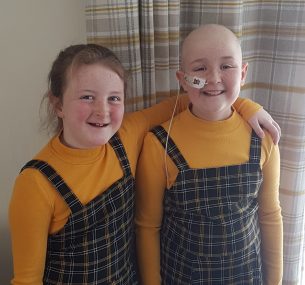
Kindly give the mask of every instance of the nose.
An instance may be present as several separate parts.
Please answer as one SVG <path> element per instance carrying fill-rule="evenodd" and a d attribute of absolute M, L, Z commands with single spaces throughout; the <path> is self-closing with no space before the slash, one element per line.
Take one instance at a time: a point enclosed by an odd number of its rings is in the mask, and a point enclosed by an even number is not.
<path fill-rule="evenodd" d="M 107 101 L 105 100 L 97 100 L 96 102 L 95 100 L 94 107 L 94 112 L 97 116 L 102 117 L 106 117 L 109 113 L 109 106 Z"/>
<path fill-rule="evenodd" d="M 206 77 L 206 81 L 207 79 L 206 83 L 209 84 L 217 84 L 221 82 L 221 77 L 220 70 L 216 68 L 212 69 L 211 69 L 207 72 Z"/>

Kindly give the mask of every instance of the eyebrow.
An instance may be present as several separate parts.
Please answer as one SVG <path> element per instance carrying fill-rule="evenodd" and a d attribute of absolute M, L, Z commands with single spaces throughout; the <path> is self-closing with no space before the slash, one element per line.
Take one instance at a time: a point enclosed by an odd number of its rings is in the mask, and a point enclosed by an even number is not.
<path fill-rule="evenodd" d="M 84 92 L 93 93 L 91 94 L 96 94 L 97 92 L 97 91 L 89 89 L 82 89 L 81 88 L 80 93 Z M 110 92 L 110 94 L 114 94 L 114 95 L 118 94 L 119 95 L 123 93 L 122 91 L 118 90 L 114 90 Z"/>
<path fill-rule="evenodd" d="M 191 62 L 191 64 L 194 63 L 201 62 L 207 60 L 207 58 L 201 58 L 197 59 Z M 234 57 L 230 56 L 224 56 L 222 57 L 220 58 L 222 59 L 226 59 L 224 60 L 232 59 L 236 59 Z"/>

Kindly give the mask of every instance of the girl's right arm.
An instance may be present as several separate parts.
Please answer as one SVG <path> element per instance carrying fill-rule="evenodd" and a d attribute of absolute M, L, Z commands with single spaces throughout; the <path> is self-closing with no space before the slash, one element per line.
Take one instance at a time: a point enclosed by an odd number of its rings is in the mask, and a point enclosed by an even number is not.
<path fill-rule="evenodd" d="M 9 221 L 11 234 L 14 269 L 14 277 L 12 281 L 12 285 L 42 285 L 47 245 L 48 232 L 52 215 L 52 210 L 47 193 L 43 190 L 44 186 L 40 182 L 36 180 L 32 170 L 25 170 L 17 177 L 9 208 Z"/>

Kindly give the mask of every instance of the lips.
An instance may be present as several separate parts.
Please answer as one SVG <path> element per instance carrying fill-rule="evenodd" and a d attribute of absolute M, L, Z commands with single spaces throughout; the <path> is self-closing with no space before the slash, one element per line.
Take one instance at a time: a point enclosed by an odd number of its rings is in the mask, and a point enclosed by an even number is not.
<path fill-rule="evenodd" d="M 202 94 L 208 96 L 218 96 L 224 93 L 224 91 L 222 90 L 206 90 L 208 91 L 203 91 Z"/>
<path fill-rule="evenodd" d="M 101 128 L 106 127 L 110 124 L 93 123 L 88 123 L 89 125 L 94 127 Z"/>

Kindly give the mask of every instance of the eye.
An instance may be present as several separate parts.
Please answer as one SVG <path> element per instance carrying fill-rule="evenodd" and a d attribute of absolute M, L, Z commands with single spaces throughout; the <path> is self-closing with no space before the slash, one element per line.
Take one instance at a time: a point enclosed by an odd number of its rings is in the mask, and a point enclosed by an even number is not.
<path fill-rule="evenodd" d="M 234 66 L 229 64 L 223 64 L 221 67 L 222 70 L 231 69 L 229 68 L 234 68 Z"/>
<path fill-rule="evenodd" d="M 121 102 L 122 100 L 123 99 L 119 96 L 110 96 L 108 99 L 109 101 L 114 102 Z"/>
<path fill-rule="evenodd" d="M 80 97 L 81 100 L 88 101 L 93 101 L 94 97 L 95 96 L 89 95 L 84 95 Z"/>
<path fill-rule="evenodd" d="M 206 67 L 202 66 L 198 67 L 197 67 L 193 69 L 194 72 L 203 71 L 207 70 L 206 69 Z"/>

